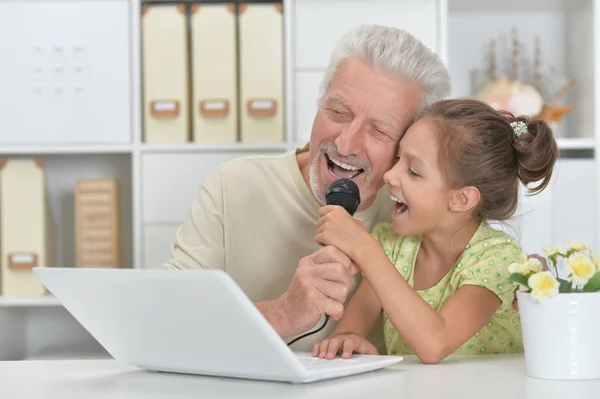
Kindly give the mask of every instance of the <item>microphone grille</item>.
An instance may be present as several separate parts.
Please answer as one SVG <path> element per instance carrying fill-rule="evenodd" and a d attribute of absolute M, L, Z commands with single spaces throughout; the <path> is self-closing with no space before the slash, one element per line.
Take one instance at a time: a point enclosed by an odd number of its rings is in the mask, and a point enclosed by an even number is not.
<path fill-rule="evenodd" d="M 350 179 L 342 178 L 333 182 L 326 194 L 326 199 L 327 205 L 338 205 L 344 208 L 350 215 L 354 215 L 360 203 L 360 195 L 358 187 L 355 182 Z"/>

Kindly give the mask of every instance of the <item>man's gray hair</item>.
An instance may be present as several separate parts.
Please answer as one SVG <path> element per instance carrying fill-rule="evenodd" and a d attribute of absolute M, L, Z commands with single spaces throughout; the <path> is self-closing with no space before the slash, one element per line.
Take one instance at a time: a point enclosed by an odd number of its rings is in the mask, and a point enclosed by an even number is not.
<path fill-rule="evenodd" d="M 363 61 L 375 69 L 379 69 L 393 76 L 403 77 L 414 81 L 423 89 L 425 94 L 414 118 L 417 119 L 423 110 L 432 103 L 447 98 L 450 94 L 451 87 L 449 74 L 440 57 L 412 35 L 406 31 L 396 28 L 377 25 L 362 25 L 348 32 L 337 44 L 333 51 L 320 88 L 319 102 L 321 102 L 331 83 L 341 61 L 347 58 L 353 58 Z"/>

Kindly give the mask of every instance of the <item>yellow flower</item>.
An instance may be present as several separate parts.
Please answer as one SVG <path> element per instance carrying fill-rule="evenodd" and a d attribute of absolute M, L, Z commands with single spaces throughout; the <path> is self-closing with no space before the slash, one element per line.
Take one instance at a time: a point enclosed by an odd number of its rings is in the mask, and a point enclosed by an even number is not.
<path fill-rule="evenodd" d="M 589 246 L 581 241 L 577 240 L 568 240 L 567 242 L 567 246 L 570 250 L 575 251 L 582 251 L 586 250 L 590 247 Z"/>
<path fill-rule="evenodd" d="M 537 273 L 541 271 L 543 267 L 541 263 L 538 259 L 533 258 L 529 259 L 527 255 L 523 252 L 520 256 L 518 262 L 510 264 L 508 269 L 510 273 L 519 273 L 525 275 L 531 272 Z"/>
<path fill-rule="evenodd" d="M 556 279 L 550 271 L 541 271 L 530 276 L 528 280 L 528 285 L 531 289 L 531 294 L 532 298 L 540 302 L 548 298 L 550 298 L 558 294 L 559 290 L 560 283 Z"/>
<path fill-rule="evenodd" d="M 553 248 L 544 248 L 544 252 L 549 256 L 556 255 L 561 255 L 566 256 L 567 252 L 568 252 L 569 248 L 563 245 L 559 245 Z"/>
<path fill-rule="evenodd" d="M 597 267 L 589 256 L 585 254 L 577 254 L 570 257 L 566 265 L 566 271 L 570 276 L 573 283 L 577 285 L 583 286 L 593 277 L 597 270 Z"/>

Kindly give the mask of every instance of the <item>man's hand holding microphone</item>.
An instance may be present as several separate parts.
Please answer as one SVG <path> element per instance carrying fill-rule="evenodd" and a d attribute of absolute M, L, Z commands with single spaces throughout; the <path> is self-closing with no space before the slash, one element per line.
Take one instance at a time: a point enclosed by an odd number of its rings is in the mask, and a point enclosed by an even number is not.
<path fill-rule="evenodd" d="M 293 279 L 284 294 L 274 300 L 262 302 L 256 305 L 281 337 L 295 336 L 308 330 L 315 326 L 324 314 L 334 320 L 338 320 L 343 316 L 345 302 L 352 287 L 352 276 L 358 272 L 358 268 L 345 253 L 332 246 L 326 246 L 314 253 L 301 259 Z M 350 215 L 354 215 L 360 202 L 359 190 L 355 183 L 349 179 L 340 179 L 331 184 L 326 197 L 328 205 L 338 205 L 344 208 Z"/>

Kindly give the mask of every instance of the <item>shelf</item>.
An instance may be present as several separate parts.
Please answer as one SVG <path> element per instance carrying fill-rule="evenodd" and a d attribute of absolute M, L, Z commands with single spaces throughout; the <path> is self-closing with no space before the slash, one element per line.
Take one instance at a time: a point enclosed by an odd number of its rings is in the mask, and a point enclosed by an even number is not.
<path fill-rule="evenodd" d="M 451 10 L 473 11 L 517 11 L 521 12 L 547 10 L 561 10 L 567 7 L 572 7 L 573 4 L 577 4 L 577 0 L 525 0 L 505 0 L 491 1 L 487 0 L 483 1 L 479 0 L 449 0 L 448 5 Z"/>
<path fill-rule="evenodd" d="M 289 144 L 284 142 L 280 143 L 245 143 L 237 142 L 235 143 L 200 143 L 178 144 L 142 144 L 141 147 L 142 151 L 146 153 L 169 153 L 210 152 L 226 151 L 253 152 L 262 152 L 266 151 L 271 152 L 276 152 L 287 151 L 293 147 Z"/>
<path fill-rule="evenodd" d="M 101 154 L 105 153 L 110 154 L 115 154 L 130 153 L 134 150 L 132 145 L 105 145 L 99 144 L 97 145 L 64 145 L 58 146 L 52 145 L 30 146 L 32 145 L 14 146 L 4 146 L 0 145 L 0 154 L 13 154 L 17 155 L 24 154 Z"/>
<path fill-rule="evenodd" d="M 593 150 L 595 147 L 595 139 L 591 138 L 558 138 L 556 139 L 559 149 L 568 150 Z"/>
<path fill-rule="evenodd" d="M 58 300 L 53 296 L 37 297 L 11 298 L 1 297 L 0 295 L 0 307 L 51 307 L 62 306 Z"/>

